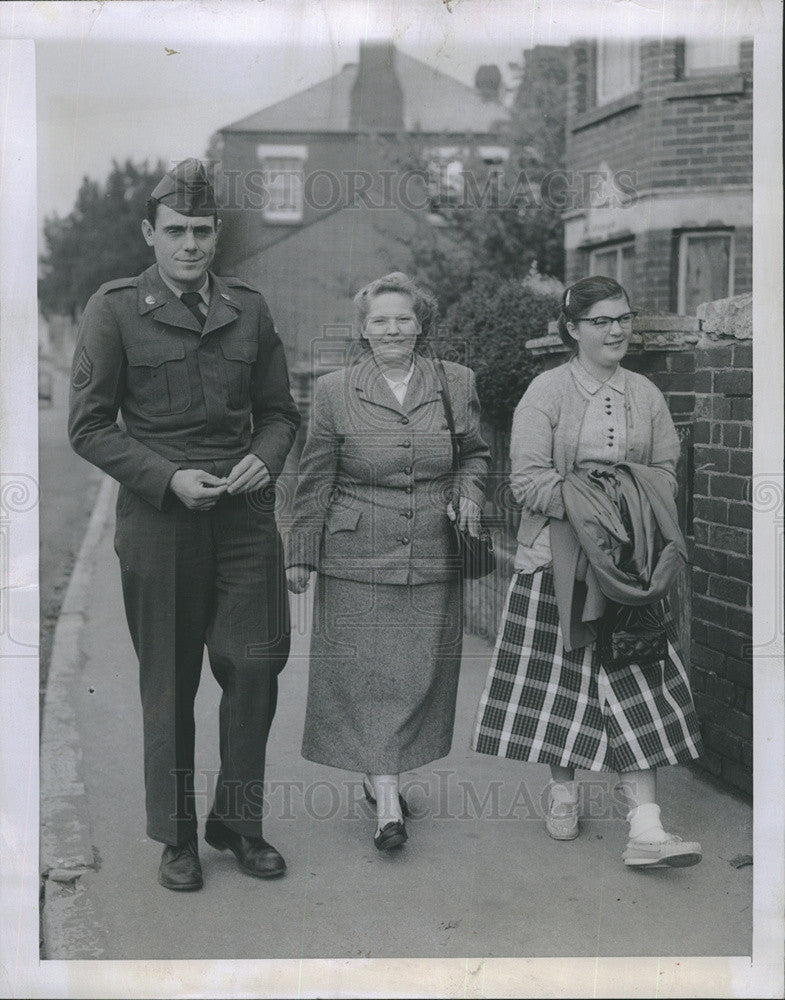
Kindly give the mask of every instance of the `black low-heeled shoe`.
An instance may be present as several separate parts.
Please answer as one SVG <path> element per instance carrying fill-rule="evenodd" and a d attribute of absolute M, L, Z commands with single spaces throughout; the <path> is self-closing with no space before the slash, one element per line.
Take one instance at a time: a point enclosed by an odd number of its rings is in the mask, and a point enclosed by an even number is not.
<path fill-rule="evenodd" d="M 286 863 L 278 851 L 261 837 L 249 837 L 237 833 L 211 814 L 205 825 L 205 841 L 218 851 L 230 850 L 235 856 L 241 870 L 248 874 L 257 878 L 267 879 L 282 876 L 286 871 Z"/>
<path fill-rule="evenodd" d="M 363 779 L 362 785 L 366 800 L 372 805 L 376 806 L 376 799 L 368 788 L 365 779 Z M 402 814 L 404 818 L 410 818 L 410 812 L 406 801 L 399 792 L 399 802 Z"/>
<path fill-rule="evenodd" d="M 403 845 L 408 838 L 404 821 L 392 821 L 384 826 L 379 832 L 374 835 L 374 841 L 375 847 L 379 850 L 388 851 L 399 848 Z"/>

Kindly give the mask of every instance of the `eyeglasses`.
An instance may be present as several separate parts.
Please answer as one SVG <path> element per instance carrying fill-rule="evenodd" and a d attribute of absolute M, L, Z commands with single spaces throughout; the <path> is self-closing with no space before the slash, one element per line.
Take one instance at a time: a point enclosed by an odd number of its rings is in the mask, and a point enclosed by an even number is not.
<path fill-rule="evenodd" d="M 578 322 L 586 322 L 591 324 L 597 329 L 602 332 L 606 332 L 611 329 L 614 322 L 618 322 L 622 329 L 631 329 L 634 317 L 638 315 L 638 311 L 630 311 L 617 317 L 600 316 L 598 317 L 583 317 L 579 318 Z"/>

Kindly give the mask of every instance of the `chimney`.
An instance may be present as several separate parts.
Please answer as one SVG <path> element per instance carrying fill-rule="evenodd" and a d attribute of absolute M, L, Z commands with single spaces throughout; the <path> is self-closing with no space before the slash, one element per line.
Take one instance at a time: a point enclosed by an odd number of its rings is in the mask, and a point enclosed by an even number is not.
<path fill-rule="evenodd" d="M 479 66 L 475 78 L 475 87 L 483 101 L 488 102 L 494 101 L 498 102 L 501 83 L 502 79 L 500 69 L 494 64 L 487 64 Z"/>
<path fill-rule="evenodd" d="M 403 93 L 395 71 L 395 50 L 392 42 L 365 42 L 360 45 L 359 64 L 356 77 L 350 93 L 350 129 L 360 131 L 395 131 L 403 128 Z"/>

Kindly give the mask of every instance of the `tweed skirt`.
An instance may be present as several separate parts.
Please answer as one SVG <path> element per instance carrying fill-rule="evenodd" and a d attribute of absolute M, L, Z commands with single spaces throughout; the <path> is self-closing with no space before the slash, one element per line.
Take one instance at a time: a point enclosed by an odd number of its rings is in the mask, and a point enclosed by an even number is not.
<path fill-rule="evenodd" d="M 461 579 L 408 586 L 358 582 L 319 575 L 317 579 L 310 650 L 308 693 L 302 752 L 306 759 L 343 769 L 376 774 L 392 774 L 411 769 L 448 755 L 451 747 L 462 646 Z"/>
<path fill-rule="evenodd" d="M 675 626 L 667 608 L 668 658 L 650 665 L 634 665 L 608 671 L 601 665 L 594 643 L 567 653 L 563 648 L 551 567 L 531 574 L 517 573 L 511 582 L 486 684 L 478 708 L 471 747 L 479 752 L 508 758 L 599 771 L 627 771 L 689 762 L 701 756 L 701 739 L 688 679 L 678 652 Z"/>

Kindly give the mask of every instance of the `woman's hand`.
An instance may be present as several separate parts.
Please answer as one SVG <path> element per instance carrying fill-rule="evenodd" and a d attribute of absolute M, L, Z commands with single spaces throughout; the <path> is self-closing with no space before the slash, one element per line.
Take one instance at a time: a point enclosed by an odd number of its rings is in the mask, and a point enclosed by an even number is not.
<path fill-rule="evenodd" d="M 305 591 L 309 584 L 311 570 L 308 566 L 296 565 L 286 568 L 287 584 L 289 591 L 295 594 L 299 594 Z"/>
<path fill-rule="evenodd" d="M 479 537 L 481 533 L 480 517 L 481 513 L 481 508 L 473 501 L 465 496 L 461 496 L 459 502 L 458 528 L 462 531 L 467 531 L 472 537 Z M 456 518 L 452 503 L 447 505 L 447 515 L 453 522 Z"/>

